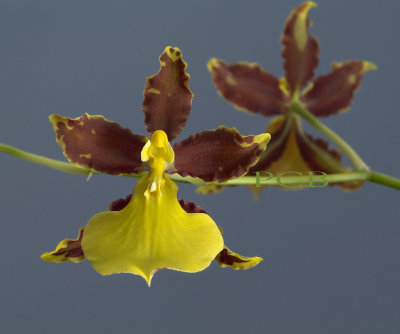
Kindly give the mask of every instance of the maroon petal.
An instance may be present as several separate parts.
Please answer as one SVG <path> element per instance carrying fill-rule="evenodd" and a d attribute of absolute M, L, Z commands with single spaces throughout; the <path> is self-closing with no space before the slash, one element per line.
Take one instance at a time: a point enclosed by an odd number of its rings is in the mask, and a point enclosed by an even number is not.
<path fill-rule="evenodd" d="M 186 139 L 175 144 L 173 147 L 175 154 L 174 169 L 169 169 L 169 173 L 178 173 L 183 176 L 199 177 L 203 180 L 208 182 L 212 181 L 223 182 L 233 178 L 239 177 L 247 173 L 250 167 L 254 165 L 258 160 L 260 155 L 265 149 L 267 144 L 270 139 L 270 135 L 266 133 L 257 135 L 242 136 L 237 130 L 221 126 L 214 130 L 206 131 L 195 134 Z"/>
<path fill-rule="evenodd" d="M 350 61 L 343 63 L 333 63 L 331 73 L 317 77 L 312 86 L 301 99 L 307 109 L 316 116 L 328 116 L 336 113 L 340 111 L 344 111 L 350 107 L 355 93 L 361 86 L 361 80 L 365 72 L 376 69 L 376 66 L 372 63 L 365 61 Z"/>
<path fill-rule="evenodd" d="M 309 34 L 308 30 L 311 25 L 311 21 L 307 18 L 309 10 L 317 4 L 310 1 L 309 2 L 305 2 L 293 10 L 287 19 L 281 39 L 283 46 L 282 55 L 284 58 L 284 68 L 286 72 L 285 76 L 287 81 L 288 89 L 291 94 L 302 89 L 308 81 L 312 79 L 314 75 L 314 71 L 318 64 L 319 47 L 317 39 Z"/>
<path fill-rule="evenodd" d="M 208 62 L 208 68 L 211 73 L 213 81 L 217 88 L 219 94 L 233 104 L 237 109 L 247 111 L 251 113 L 260 113 L 266 116 L 282 113 L 286 110 L 287 97 L 279 87 L 279 80 L 271 74 L 265 71 L 257 64 L 244 62 L 236 63 L 228 65 L 225 61 L 213 58 Z"/>
<path fill-rule="evenodd" d="M 102 116 L 95 115 L 93 116 L 86 114 L 75 119 L 71 119 L 53 114 L 50 119 L 56 133 L 57 138 L 57 142 L 61 147 L 68 160 L 78 166 L 100 172 L 110 174 L 139 173 L 146 169 L 141 160 L 141 152 L 142 148 L 147 141 L 147 137 L 132 134 L 131 130 L 122 128 L 119 124 L 107 120 Z"/>
<path fill-rule="evenodd" d="M 167 135 L 170 142 L 176 138 L 184 127 L 190 113 L 193 95 L 189 88 L 189 82 L 190 76 L 186 72 L 187 63 L 183 61 L 181 51 L 176 47 L 167 47 L 164 52 L 160 57 L 160 61 L 161 67 L 159 72 L 154 76 L 147 78 L 144 93 L 144 100 L 142 109 L 145 114 L 145 123 L 147 130 L 151 133 L 157 130 L 163 130 Z"/>

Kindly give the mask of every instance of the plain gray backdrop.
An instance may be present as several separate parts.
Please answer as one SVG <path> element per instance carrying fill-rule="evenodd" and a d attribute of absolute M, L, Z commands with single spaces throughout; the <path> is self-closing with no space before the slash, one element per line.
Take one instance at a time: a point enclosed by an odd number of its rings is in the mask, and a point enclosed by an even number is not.
<path fill-rule="evenodd" d="M 346 193 L 335 187 L 288 191 L 267 188 L 256 202 L 247 188 L 236 188 L 211 196 L 196 195 L 194 185 L 180 185 L 180 196 L 204 207 L 223 228 L 226 244 L 243 255 L 261 255 L 265 260 L 253 270 L 241 271 L 220 268 L 215 264 L 197 275 L 165 270 L 157 273 L 149 290 L 143 278 L 131 275 L 99 276 L 88 263 L 50 264 L 39 259 L 41 252 L 51 250 L 65 237 L 75 237 L 78 231 L 94 214 L 105 210 L 110 202 L 131 192 L 135 180 L 95 174 L 88 183 L 82 176 L 66 174 L 0 154 L 0 333 L 17 333 L 316 333 L 400 333 L 400 250 L 399 191 L 368 183 L 357 192 Z M 47 117 L 51 112 L 74 118 L 86 113 L 104 115 L 139 134 L 146 134 L 141 107 L 145 79 L 159 70 L 158 57 L 167 45 L 181 47 L 191 77 L 190 86 L 195 95 L 191 116 L 179 139 L 196 132 L 215 128 L 221 124 L 237 127 L 242 134 L 263 132 L 269 119 L 238 111 L 217 95 L 206 67 L 209 57 L 219 57 L 230 62 L 244 60 L 256 62 L 277 76 L 283 75 L 280 39 L 284 21 L 299 1 L 175 1 L 110 1 L 0 0 L 0 141 L 36 153 L 64 160 Z M 378 64 L 378 71 L 367 73 L 350 111 L 323 120 L 350 143 L 373 169 L 400 177 L 398 95 L 400 72 L 398 1 L 323 0 L 309 14 L 314 23 L 310 31 L 320 39 L 321 47 L 319 74 L 328 72 L 332 61 L 366 59 Z"/>

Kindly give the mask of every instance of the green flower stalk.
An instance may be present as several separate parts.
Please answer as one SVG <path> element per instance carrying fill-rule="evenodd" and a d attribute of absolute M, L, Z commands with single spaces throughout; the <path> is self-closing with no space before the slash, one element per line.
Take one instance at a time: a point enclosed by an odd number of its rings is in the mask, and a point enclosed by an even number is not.
<path fill-rule="evenodd" d="M 273 174 L 267 174 L 260 172 L 254 176 L 244 176 L 229 180 L 225 182 L 205 182 L 197 178 L 188 176 L 184 177 L 177 174 L 170 175 L 171 180 L 180 183 L 190 183 L 199 186 L 207 186 L 212 185 L 219 186 L 223 185 L 234 186 L 253 186 L 257 187 L 270 186 L 309 186 L 323 182 L 323 184 L 333 184 L 345 182 L 360 181 L 369 181 L 389 187 L 400 190 L 400 179 L 381 173 L 371 170 L 366 171 L 358 171 L 335 174 L 328 174 L 322 177 L 319 175 L 310 177 L 310 175 L 294 176 L 287 174 L 274 176 Z M 0 152 L 12 155 L 25 160 L 67 173 L 90 176 L 94 174 L 103 174 L 92 170 L 78 167 L 70 163 L 61 161 L 30 153 L 5 144 L 0 144 Z M 142 174 L 122 174 L 119 176 L 138 178 Z"/>

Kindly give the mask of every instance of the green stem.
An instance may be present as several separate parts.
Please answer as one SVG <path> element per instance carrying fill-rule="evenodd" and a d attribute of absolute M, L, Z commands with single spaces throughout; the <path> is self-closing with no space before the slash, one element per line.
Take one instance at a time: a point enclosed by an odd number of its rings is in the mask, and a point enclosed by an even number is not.
<path fill-rule="evenodd" d="M 298 186 L 323 187 L 331 183 L 338 183 L 356 181 L 364 181 L 368 180 L 369 174 L 363 171 L 359 171 L 357 172 L 351 172 L 335 174 L 325 174 L 323 175 L 310 173 L 305 173 L 297 172 L 298 176 L 283 176 L 284 173 L 273 177 L 270 173 L 267 178 L 262 176 L 263 174 L 261 171 L 261 176 L 252 177 L 248 176 L 244 176 L 236 179 L 227 181 L 226 185 L 252 185 L 257 187 L 268 186 L 280 186 L 286 188 L 295 188 Z M 286 172 L 290 174 L 294 172 Z"/>
<path fill-rule="evenodd" d="M 299 100 L 294 98 L 290 106 L 290 109 L 298 114 L 303 118 L 311 125 L 322 133 L 328 138 L 332 140 L 336 145 L 338 145 L 349 158 L 354 167 L 358 171 L 369 171 L 370 169 L 366 164 L 350 145 L 343 139 L 333 131 L 321 122 L 313 115 L 302 105 Z"/>
<path fill-rule="evenodd" d="M 370 174 L 369 181 L 397 189 L 400 190 L 400 180 L 398 179 L 379 172 L 371 171 Z"/>
<path fill-rule="evenodd" d="M 68 173 L 87 175 L 91 174 L 90 170 L 77 167 L 69 163 L 56 160 L 45 157 L 27 152 L 8 145 L 2 144 L 0 142 L 0 151 L 20 158 L 31 162 L 39 164 Z"/>
<path fill-rule="evenodd" d="M 190 183 L 198 185 L 206 185 L 213 184 L 218 185 L 237 186 L 241 185 L 250 186 L 280 186 L 287 187 L 305 185 L 316 187 L 325 185 L 329 183 L 337 183 L 355 181 L 369 181 L 377 183 L 400 190 L 400 180 L 384 174 L 372 171 L 357 171 L 345 173 L 324 175 L 312 175 L 286 176 L 281 175 L 275 176 L 269 173 L 256 176 L 245 176 L 222 183 L 214 182 L 205 182 L 197 178 L 189 177 L 183 177 L 177 174 L 169 175 L 175 182 Z M 84 175 L 98 174 L 98 172 L 92 170 L 77 167 L 67 162 L 63 162 L 27 152 L 5 144 L 0 144 L 0 151 L 34 163 L 40 164 L 57 170 L 68 173 Z M 123 176 L 130 177 L 140 177 L 140 174 L 123 174 Z"/>

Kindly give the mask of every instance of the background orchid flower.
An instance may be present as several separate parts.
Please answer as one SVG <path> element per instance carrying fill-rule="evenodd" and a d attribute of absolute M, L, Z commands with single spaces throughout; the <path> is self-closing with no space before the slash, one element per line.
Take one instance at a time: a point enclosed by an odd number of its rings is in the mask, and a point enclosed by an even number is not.
<path fill-rule="evenodd" d="M 261 114 L 265 116 L 280 115 L 271 121 L 267 129 L 272 135 L 271 143 L 261 157 L 258 163 L 250 169 L 250 174 L 257 172 L 268 171 L 275 175 L 288 171 L 304 172 L 317 171 L 328 173 L 337 173 L 347 172 L 351 169 L 344 166 L 340 163 L 341 154 L 338 150 L 329 148 L 326 141 L 314 138 L 303 130 L 299 116 L 291 108 L 292 103 L 299 103 L 315 116 L 324 117 L 332 115 L 350 108 L 355 93 L 360 87 L 362 78 L 365 72 L 376 69 L 374 64 L 367 61 L 353 60 L 345 62 L 332 64 L 332 71 L 328 74 L 318 76 L 311 82 L 314 77 L 314 71 L 318 64 L 319 45 L 317 39 L 308 32 L 311 22 L 308 18 L 308 11 L 317 4 L 309 1 L 300 5 L 292 11 L 286 22 L 281 39 L 283 46 L 282 55 L 284 59 L 285 78 L 279 79 L 254 63 L 243 62 L 228 64 L 222 60 L 213 58 L 208 62 L 208 67 L 219 94 L 233 104 L 236 108 L 254 114 Z M 363 182 L 339 183 L 343 189 L 352 189 L 360 186 Z"/>
<path fill-rule="evenodd" d="M 216 129 L 198 133 L 172 146 L 169 142 L 176 138 L 184 126 L 190 113 L 192 97 L 188 84 L 190 78 L 186 71 L 187 64 L 183 61 L 181 51 L 177 48 L 167 47 L 160 57 L 161 69 L 157 74 L 147 79 L 144 94 L 143 110 L 145 114 L 145 125 L 151 136 L 150 142 L 146 136 L 137 135 L 115 123 L 107 120 L 103 116 L 86 114 L 75 119 L 54 115 L 50 116 L 59 144 L 68 160 L 75 165 L 94 171 L 116 175 L 146 173 L 137 181 L 132 195 L 114 202 L 110 206 L 110 211 L 100 213 L 94 216 L 85 227 L 80 229 L 77 240 L 67 239 L 60 242 L 54 251 L 42 254 L 42 259 L 52 262 L 80 262 L 86 258 L 99 273 L 105 275 L 123 272 L 141 275 L 149 285 L 154 274 L 159 269 L 166 268 L 189 272 L 196 272 L 207 268 L 215 258 L 222 267 L 230 266 L 235 269 L 246 269 L 257 265 L 262 259 L 258 257 L 243 257 L 224 246 L 221 230 L 204 210 L 190 202 L 178 201 L 176 184 L 166 174 L 177 173 L 183 176 L 189 175 L 207 181 L 223 182 L 246 174 L 258 160 L 270 139 L 270 134 L 242 136 L 233 128 L 220 127 Z"/>

